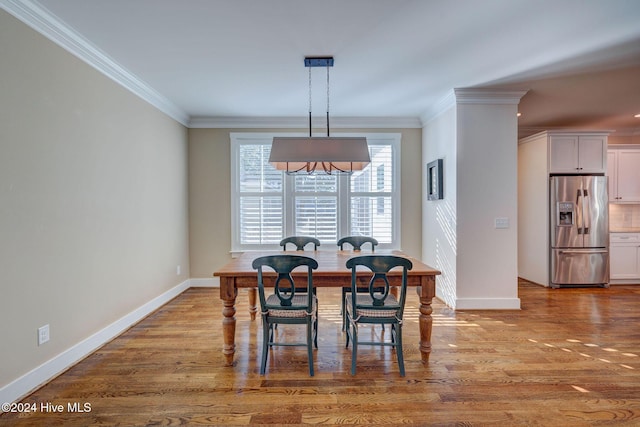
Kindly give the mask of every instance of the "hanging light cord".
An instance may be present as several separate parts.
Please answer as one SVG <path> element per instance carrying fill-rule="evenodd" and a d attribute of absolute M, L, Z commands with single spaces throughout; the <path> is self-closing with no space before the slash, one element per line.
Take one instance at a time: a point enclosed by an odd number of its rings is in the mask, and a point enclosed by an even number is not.
<path fill-rule="evenodd" d="M 330 69 L 333 65 L 333 57 L 305 57 L 305 67 L 309 68 L 308 82 L 309 88 L 309 143 L 317 143 L 322 144 L 324 139 L 334 142 L 330 136 Z M 289 157 L 280 153 L 278 159 L 270 160 L 278 170 L 286 170 L 287 174 L 307 173 L 312 174 L 321 169 L 327 174 L 350 174 L 357 170 L 363 170 L 370 162 L 370 157 L 366 145 L 366 138 L 347 138 L 355 140 L 353 146 L 357 153 L 344 159 L 337 157 L 336 161 L 326 160 L 333 158 L 325 152 L 313 154 L 313 147 L 304 147 L 312 149 L 309 156 L 295 162 Z M 313 138 L 312 109 L 312 68 L 326 66 L 326 97 L 326 121 L 327 131 L 326 138 Z M 297 148 L 288 148 L 287 144 L 274 137 L 274 147 L 278 141 L 282 150 L 296 152 Z M 333 150 L 329 146 L 329 151 Z M 308 157 L 310 160 L 304 161 Z"/>
<path fill-rule="evenodd" d="M 309 137 L 312 137 L 312 84 L 311 69 L 309 66 L 308 86 L 309 84 L 309 133 Z"/>
<path fill-rule="evenodd" d="M 327 74 L 327 104 L 326 113 L 327 133 L 327 137 L 330 137 L 330 120 L 329 116 L 330 106 L 330 67 L 328 64 L 326 68 Z M 309 67 L 308 70 L 309 99 L 309 112 L 308 110 L 309 118 L 309 137 L 312 137 L 312 80 L 311 67 Z"/>
<path fill-rule="evenodd" d="M 327 127 L 327 137 L 331 136 L 330 135 L 329 116 L 329 86 L 329 78 L 330 68 L 327 64 L 326 71 L 327 69 L 327 109 L 326 113 Z"/>

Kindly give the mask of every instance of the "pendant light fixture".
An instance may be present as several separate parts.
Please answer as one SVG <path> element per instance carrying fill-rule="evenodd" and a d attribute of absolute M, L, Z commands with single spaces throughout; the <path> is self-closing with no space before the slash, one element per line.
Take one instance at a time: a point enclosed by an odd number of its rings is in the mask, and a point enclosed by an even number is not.
<path fill-rule="evenodd" d="M 312 174 L 318 172 L 323 172 L 327 174 L 349 174 L 363 169 L 370 163 L 370 159 L 366 137 L 331 137 L 329 121 L 329 70 L 333 65 L 334 61 L 333 57 L 306 57 L 304 63 L 309 70 L 309 137 L 274 137 L 270 155 L 269 161 L 276 169 L 284 171 L 288 174 Z M 327 73 L 327 110 L 326 114 L 327 126 L 327 137 L 312 137 L 311 86 L 311 67 L 326 67 Z"/>

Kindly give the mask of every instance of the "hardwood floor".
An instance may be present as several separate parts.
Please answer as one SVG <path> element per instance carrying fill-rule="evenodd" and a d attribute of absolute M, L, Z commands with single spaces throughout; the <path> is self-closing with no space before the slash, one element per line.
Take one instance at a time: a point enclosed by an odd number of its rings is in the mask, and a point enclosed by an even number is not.
<path fill-rule="evenodd" d="M 404 342 L 406 377 L 400 378 L 394 352 L 386 348 L 360 347 L 357 376 L 350 376 L 350 351 L 344 348 L 345 337 L 342 332 L 338 290 L 319 288 L 320 310 L 319 350 L 315 353 L 316 375 L 309 378 L 305 348 L 276 348 L 270 356 L 265 377 L 259 377 L 260 321 L 250 322 L 245 291 L 237 297 L 236 367 L 224 367 L 221 330 L 222 306 L 217 289 L 190 289 L 54 380 L 21 401 L 38 405 L 37 413 L 0 415 L 0 425 L 22 426 L 155 425 L 208 425 L 325 424 L 398 425 L 402 424 L 468 426 L 485 425 L 508 426 L 530 425 L 555 426 L 640 425 L 640 286 L 551 290 L 522 281 L 518 291 L 523 304 L 520 311 L 454 311 L 434 300 L 433 350 L 428 366 L 422 365 L 418 348 L 418 296 L 411 292 L 405 319 Z M 65 407 L 62 413 L 45 412 L 40 409 L 48 403 Z M 85 402 L 91 411 L 70 414 L 68 404 L 85 409 Z M 304 333 L 281 326 L 278 334 Z M 382 333 L 379 327 L 370 329 L 372 334 Z"/>

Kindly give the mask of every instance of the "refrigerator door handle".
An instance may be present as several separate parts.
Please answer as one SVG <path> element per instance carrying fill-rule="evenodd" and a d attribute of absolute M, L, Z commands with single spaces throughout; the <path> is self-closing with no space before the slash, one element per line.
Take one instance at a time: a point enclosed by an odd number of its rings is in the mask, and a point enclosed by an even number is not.
<path fill-rule="evenodd" d="M 582 191 L 584 195 L 583 202 L 583 217 L 582 215 L 583 221 L 583 234 L 589 234 L 591 214 L 591 207 L 589 197 L 586 189 Z"/>
<path fill-rule="evenodd" d="M 580 199 L 582 198 L 582 190 L 578 188 L 576 196 L 576 205 L 577 211 L 576 213 L 577 219 L 576 223 L 577 227 L 577 231 L 579 235 L 580 235 L 584 234 L 584 230 L 582 226 L 584 221 L 583 216 L 584 212 L 583 211 L 583 207 L 580 203 Z"/>
<path fill-rule="evenodd" d="M 593 249 L 567 249 L 563 250 L 560 250 L 559 253 L 562 254 L 597 254 L 608 253 L 608 249 L 601 249 L 597 250 Z"/>

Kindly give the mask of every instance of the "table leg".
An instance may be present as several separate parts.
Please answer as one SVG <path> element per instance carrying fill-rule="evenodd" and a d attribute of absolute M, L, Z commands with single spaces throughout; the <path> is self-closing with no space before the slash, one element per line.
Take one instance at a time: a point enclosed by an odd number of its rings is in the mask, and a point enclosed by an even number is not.
<path fill-rule="evenodd" d="M 222 325 L 224 346 L 223 344 L 223 354 L 225 355 L 226 361 L 225 366 L 234 366 L 235 340 L 235 330 L 236 322 L 235 315 L 236 311 L 235 306 L 235 302 L 237 295 L 237 290 L 233 278 L 224 278 L 221 278 L 220 289 L 220 296 L 224 306 L 222 311 L 223 317 Z"/>
<path fill-rule="evenodd" d="M 432 326 L 433 320 L 431 315 L 432 311 L 431 301 L 435 295 L 435 276 L 427 276 L 422 278 L 421 282 L 422 282 L 421 286 L 417 288 L 420 300 L 419 314 L 420 342 L 420 348 L 423 365 L 429 363 L 429 358 L 431 351 L 431 342 Z"/>
<path fill-rule="evenodd" d="M 257 288 L 250 288 L 249 287 L 248 292 L 249 312 L 251 320 L 253 321 L 256 319 L 257 309 L 256 303 L 257 301 Z"/>

